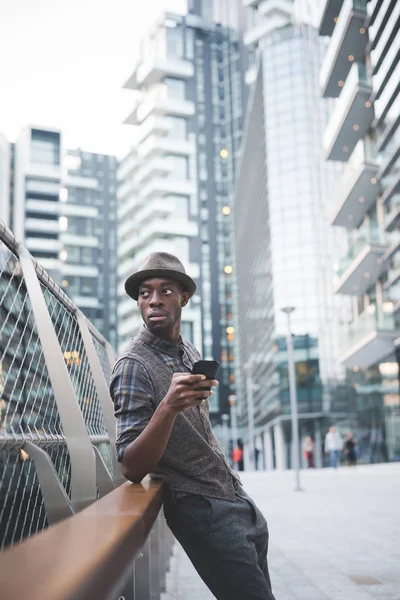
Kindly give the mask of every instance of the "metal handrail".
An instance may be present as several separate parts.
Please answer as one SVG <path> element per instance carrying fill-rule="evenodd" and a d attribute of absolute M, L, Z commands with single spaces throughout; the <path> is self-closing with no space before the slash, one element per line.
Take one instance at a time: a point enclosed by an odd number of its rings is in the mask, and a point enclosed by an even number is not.
<path fill-rule="evenodd" d="M 51 290 L 55 297 L 70 311 L 75 314 L 78 309 L 76 305 L 72 301 L 43 268 L 33 256 L 31 258 L 34 265 L 37 276 L 40 282 Z M 16 254 L 18 254 L 18 249 L 21 244 L 10 229 L 6 225 L 0 218 L 0 239 L 10 250 Z M 102 344 L 107 345 L 107 341 L 88 319 L 86 319 L 90 331 L 95 338 Z"/>
<path fill-rule="evenodd" d="M 158 598 L 165 587 L 165 574 L 168 568 L 173 539 L 160 513 L 162 502 L 162 483 L 147 480 L 141 484 L 124 483 L 100 500 L 75 515 L 64 520 L 46 530 L 7 550 L 0 557 L 0 587 L 2 600 L 18 600 L 27 597 L 33 600 L 115 600 L 122 597 L 128 600 Z M 23 577 L 21 577 L 21 565 L 23 565 Z"/>

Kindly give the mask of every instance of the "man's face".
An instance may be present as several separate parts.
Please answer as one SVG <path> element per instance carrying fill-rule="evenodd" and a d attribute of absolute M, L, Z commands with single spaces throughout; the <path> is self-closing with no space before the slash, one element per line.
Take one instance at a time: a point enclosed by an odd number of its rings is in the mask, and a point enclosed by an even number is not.
<path fill-rule="evenodd" d="M 172 333 L 177 331 L 179 333 L 182 308 L 189 302 L 189 296 L 188 292 L 184 291 L 181 284 L 177 281 L 163 278 L 153 278 L 144 281 L 140 286 L 137 304 L 144 322 L 150 331 L 155 335 L 168 339 Z"/>

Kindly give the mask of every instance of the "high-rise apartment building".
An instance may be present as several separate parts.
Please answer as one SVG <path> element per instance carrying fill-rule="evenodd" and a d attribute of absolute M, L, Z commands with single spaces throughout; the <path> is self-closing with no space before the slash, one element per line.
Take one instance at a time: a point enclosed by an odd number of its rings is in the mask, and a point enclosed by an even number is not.
<path fill-rule="evenodd" d="M 321 150 L 321 140 L 330 109 L 329 103 L 320 99 L 319 72 L 326 49 L 313 26 L 296 21 L 293 2 L 244 2 L 249 8 L 249 28 L 245 38 L 256 61 L 247 74 L 248 81 L 255 79 L 245 126 L 243 151 L 234 198 L 234 209 L 238 290 L 240 381 L 238 410 L 244 439 L 249 440 L 248 429 L 255 432 L 255 445 L 263 451 L 265 468 L 287 468 L 291 463 L 291 432 L 287 349 L 286 345 L 287 319 L 281 308 L 295 307 L 291 320 L 294 348 L 301 439 L 310 434 L 315 441 L 317 466 L 323 463 L 321 441 L 331 421 L 348 423 L 348 408 L 345 401 L 344 370 L 338 367 L 339 322 L 345 311 L 332 291 L 334 245 L 342 243 L 340 239 L 334 240 L 327 213 L 327 201 L 338 169 L 325 163 Z"/>
<path fill-rule="evenodd" d="M 117 343 L 117 283 L 116 232 L 117 213 L 116 198 L 116 182 L 117 162 L 114 156 L 86 152 L 79 149 L 67 151 L 65 158 L 65 173 L 60 198 L 60 221 L 62 230 L 61 239 L 62 247 L 60 252 L 62 280 L 61 285 L 74 302 L 116 349 Z"/>
<path fill-rule="evenodd" d="M 400 235 L 399 231 L 400 171 L 400 4 L 394 0 L 373 1 L 359 0 L 329 1 L 323 2 L 319 27 L 320 34 L 328 39 L 328 48 L 320 75 L 322 96 L 336 98 L 336 104 L 324 135 L 324 148 L 327 161 L 339 161 L 342 167 L 341 174 L 330 200 L 333 226 L 347 232 L 348 249 L 336 263 L 335 291 L 351 300 L 353 312 L 348 324 L 343 327 L 340 360 L 348 370 L 355 386 L 359 449 L 366 461 L 400 459 L 399 349 L 394 345 L 400 333 Z"/>
<path fill-rule="evenodd" d="M 14 150 L 15 154 L 13 211 L 13 224 L 15 236 L 23 242 L 31 253 L 41 264 L 46 271 L 58 282 L 60 281 L 61 263 L 60 257 L 61 245 L 60 235 L 59 202 L 60 192 L 62 185 L 62 136 L 60 130 L 33 126 L 27 126 L 21 132 L 17 139 Z"/>
<path fill-rule="evenodd" d="M 79 150 L 66 152 L 63 148 L 61 130 L 29 126 L 22 131 L 13 148 L 14 157 L 11 184 L 13 189 L 11 222 L 15 235 L 24 242 L 31 253 L 51 276 L 112 344 L 116 347 L 116 294 L 117 286 L 116 263 L 116 178 L 117 162 L 115 157 L 89 153 Z"/>
<path fill-rule="evenodd" d="M 231 276 L 234 268 L 232 241 L 231 193 L 242 134 L 242 98 L 239 37 L 237 29 L 225 27 L 211 19 L 213 7 L 206 2 L 190 2 L 187 16 L 164 13 L 142 42 L 140 62 L 125 86 L 139 92 L 136 107 L 126 122 L 138 126 L 135 146 L 122 162 L 119 171 L 119 257 L 120 271 L 119 337 L 122 344 L 139 330 L 141 319 L 133 301 L 123 295 L 123 279 L 142 263 L 145 256 L 153 251 L 168 251 L 179 256 L 198 284 L 198 292 L 183 313 L 182 335 L 192 340 L 205 357 L 220 361 L 220 388 L 210 405 L 213 421 L 218 423 L 220 414 L 229 413 L 228 397 L 235 392 L 234 368 L 233 281 Z"/>

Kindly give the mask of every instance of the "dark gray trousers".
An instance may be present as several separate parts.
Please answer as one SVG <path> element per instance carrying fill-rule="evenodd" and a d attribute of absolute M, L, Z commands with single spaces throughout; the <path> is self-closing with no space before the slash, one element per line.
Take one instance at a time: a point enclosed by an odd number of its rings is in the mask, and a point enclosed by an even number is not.
<path fill-rule="evenodd" d="M 268 530 L 266 521 L 253 500 L 237 485 L 235 502 L 194 495 L 183 495 L 168 491 L 164 504 L 164 511 L 167 522 L 175 537 L 180 542 L 200 576 L 211 591 L 218 600 L 275 600 L 272 592 L 267 562 L 268 540 Z"/>

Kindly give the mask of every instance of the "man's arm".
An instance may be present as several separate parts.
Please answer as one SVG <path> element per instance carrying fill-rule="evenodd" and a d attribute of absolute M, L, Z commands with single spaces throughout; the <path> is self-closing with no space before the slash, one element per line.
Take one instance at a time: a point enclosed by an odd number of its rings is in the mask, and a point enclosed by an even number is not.
<path fill-rule="evenodd" d="M 120 459 L 122 454 L 122 470 L 125 477 L 135 483 L 139 483 L 149 473 L 153 471 L 165 451 L 177 414 L 209 397 L 213 392 L 195 390 L 199 382 L 205 380 L 204 375 L 193 375 L 189 373 L 174 373 L 168 393 L 154 412 L 153 407 L 153 394 L 149 379 L 143 367 L 138 363 L 126 361 L 114 377 L 111 387 L 111 392 L 115 405 L 116 411 L 118 436 L 117 443 Z M 217 381 L 206 381 L 205 385 L 209 387 L 217 385 Z"/>

